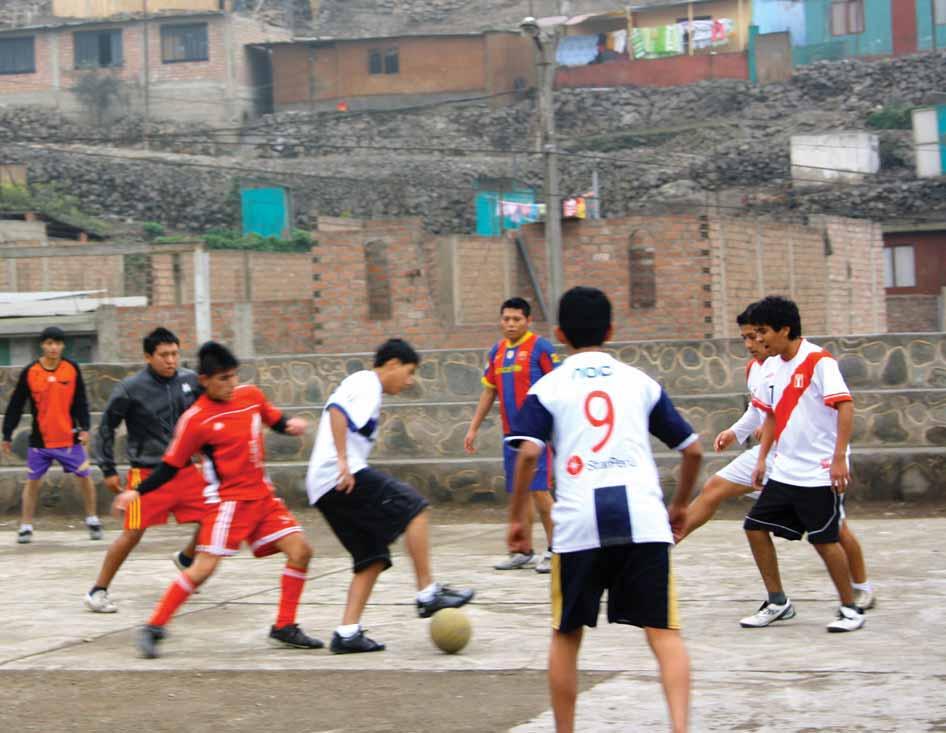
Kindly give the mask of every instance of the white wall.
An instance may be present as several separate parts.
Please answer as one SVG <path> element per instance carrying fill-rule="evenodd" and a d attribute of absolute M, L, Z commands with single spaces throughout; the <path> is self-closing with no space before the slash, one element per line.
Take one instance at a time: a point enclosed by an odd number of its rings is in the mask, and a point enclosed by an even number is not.
<path fill-rule="evenodd" d="M 856 183 L 862 181 L 866 176 L 875 174 L 880 170 L 879 140 L 877 135 L 865 132 L 837 132 L 818 135 L 797 135 L 791 137 L 791 161 L 793 181 L 798 185 L 815 185 L 826 182 L 845 182 Z"/>

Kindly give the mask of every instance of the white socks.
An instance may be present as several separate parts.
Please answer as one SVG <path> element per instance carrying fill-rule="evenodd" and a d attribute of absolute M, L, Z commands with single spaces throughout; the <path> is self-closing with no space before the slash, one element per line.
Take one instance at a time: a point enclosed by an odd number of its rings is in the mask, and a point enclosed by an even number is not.
<path fill-rule="evenodd" d="M 21 523 L 19 528 L 19 532 L 20 531 L 28 530 L 32 532 L 33 530 L 33 526 L 34 525 L 30 524 Z"/>
<path fill-rule="evenodd" d="M 342 638 L 349 639 L 356 635 L 360 629 L 360 624 L 356 623 L 357 624 L 343 625 L 337 627 L 336 631 Z"/>
<path fill-rule="evenodd" d="M 431 601 L 436 593 L 438 589 L 437 583 L 432 583 L 417 593 L 417 600 L 423 603 Z"/>
<path fill-rule="evenodd" d="M 94 526 L 102 524 L 97 515 L 90 515 L 85 518 L 85 522 L 86 526 Z"/>
<path fill-rule="evenodd" d="M 869 580 L 862 583 L 856 583 L 852 582 L 852 586 L 854 590 L 858 590 L 868 592 L 872 592 L 872 585 Z"/>

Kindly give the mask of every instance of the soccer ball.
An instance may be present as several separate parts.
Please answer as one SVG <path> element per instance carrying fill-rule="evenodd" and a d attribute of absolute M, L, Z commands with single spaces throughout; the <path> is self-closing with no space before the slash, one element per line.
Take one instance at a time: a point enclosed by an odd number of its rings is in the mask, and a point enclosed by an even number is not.
<path fill-rule="evenodd" d="M 472 632 L 471 622 L 464 612 L 455 608 L 446 608 L 436 612 L 431 619 L 430 628 L 431 639 L 438 648 L 449 654 L 457 653 L 465 647 L 471 638 Z"/>

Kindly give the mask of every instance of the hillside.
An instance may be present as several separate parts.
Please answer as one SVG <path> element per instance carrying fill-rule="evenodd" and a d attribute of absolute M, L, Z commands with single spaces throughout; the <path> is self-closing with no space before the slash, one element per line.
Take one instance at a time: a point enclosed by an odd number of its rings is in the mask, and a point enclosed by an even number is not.
<path fill-rule="evenodd" d="M 48 113 L 0 111 L 0 140 L 7 158 L 29 163 L 34 181 L 58 181 L 85 200 L 92 214 L 152 220 L 203 230 L 233 217 L 231 190 L 241 175 L 262 173 L 293 187 L 300 226 L 313 214 L 368 216 L 421 216 L 433 231 L 470 231 L 474 222 L 473 191 L 478 177 L 508 176 L 541 186 L 542 168 L 536 149 L 533 100 L 527 97 L 495 110 L 480 102 L 359 114 L 293 113 L 264 118 L 237 134 L 169 125 L 152 134 L 152 148 L 166 148 L 162 155 L 136 152 L 141 123 L 130 120 L 106 130 L 84 130 Z M 791 183 L 788 152 L 790 135 L 864 128 L 873 112 L 931 103 L 946 71 L 944 53 L 873 61 L 824 62 L 799 69 L 790 82 L 760 86 L 738 81 L 705 82 L 687 87 L 562 90 L 555 94 L 565 194 L 588 191 L 594 169 L 600 174 L 603 214 L 614 217 L 642 207 L 722 205 L 736 212 L 828 213 L 875 218 L 946 215 L 946 185 L 940 179 L 916 180 L 910 130 L 879 130 L 884 167 L 881 174 L 859 186 L 827 185 L 801 190 Z"/>

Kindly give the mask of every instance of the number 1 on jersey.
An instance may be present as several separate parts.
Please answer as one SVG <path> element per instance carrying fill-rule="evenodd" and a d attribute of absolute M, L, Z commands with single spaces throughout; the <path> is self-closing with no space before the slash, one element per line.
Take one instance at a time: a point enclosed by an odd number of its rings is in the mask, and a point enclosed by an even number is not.
<path fill-rule="evenodd" d="M 607 444 L 613 432 L 615 415 L 614 414 L 614 408 L 610 396 L 607 392 L 597 390 L 589 393 L 585 401 L 584 409 L 585 415 L 589 423 L 594 427 L 606 427 L 607 429 L 603 439 L 592 448 L 592 452 L 598 452 Z M 593 414 L 592 405 L 593 401 L 595 403 L 603 403 L 605 408 L 605 412 L 603 417 L 599 417 Z M 596 406 L 595 411 L 599 410 Z"/>

